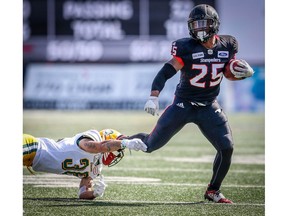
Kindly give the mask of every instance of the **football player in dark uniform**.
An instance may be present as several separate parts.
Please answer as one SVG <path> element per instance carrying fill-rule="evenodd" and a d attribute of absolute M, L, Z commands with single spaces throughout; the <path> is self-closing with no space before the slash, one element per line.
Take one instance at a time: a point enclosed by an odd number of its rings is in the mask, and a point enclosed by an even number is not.
<path fill-rule="evenodd" d="M 141 138 L 148 147 L 147 152 L 152 152 L 162 147 L 177 133 L 188 123 L 195 123 L 203 134 L 211 143 L 217 151 L 213 167 L 213 175 L 205 193 L 204 198 L 217 203 L 232 203 L 232 201 L 226 198 L 220 191 L 220 187 L 230 167 L 233 150 L 233 140 L 231 130 L 225 114 L 216 99 L 220 91 L 220 84 L 223 78 L 223 72 L 226 65 L 231 59 L 235 59 L 235 55 L 238 51 L 238 44 L 235 37 L 228 35 L 217 35 L 220 24 L 218 14 L 214 8 L 204 3 L 193 8 L 189 16 L 188 23 L 190 38 L 183 38 L 173 42 L 171 51 L 172 57 L 160 70 L 153 81 L 150 96 L 145 105 L 145 111 L 153 115 L 158 114 L 159 108 L 158 97 L 164 86 L 166 81 L 173 76 L 180 70 L 181 74 L 179 83 L 176 88 L 174 102 L 167 107 L 159 119 L 155 127 L 150 134 L 140 133 L 129 138 Z M 244 79 L 253 75 L 254 71 L 245 60 L 240 60 L 236 68 L 237 78 Z"/>

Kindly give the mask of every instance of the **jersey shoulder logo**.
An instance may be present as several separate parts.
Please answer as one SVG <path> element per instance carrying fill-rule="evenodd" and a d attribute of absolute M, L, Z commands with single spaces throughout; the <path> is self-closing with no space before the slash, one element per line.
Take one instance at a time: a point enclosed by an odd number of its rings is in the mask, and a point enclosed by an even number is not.
<path fill-rule="evenodd" d="M 229 51 L 218 51 L 218 58 L 228 58 L 229 56 Z"/>
<path fill-rule="evenodd" d="M 204 52 L 197 52 L 199 53 L 194 53 L 192 54 L 192 58 L 195 59 L 203 58 L 204 56 Z"/>

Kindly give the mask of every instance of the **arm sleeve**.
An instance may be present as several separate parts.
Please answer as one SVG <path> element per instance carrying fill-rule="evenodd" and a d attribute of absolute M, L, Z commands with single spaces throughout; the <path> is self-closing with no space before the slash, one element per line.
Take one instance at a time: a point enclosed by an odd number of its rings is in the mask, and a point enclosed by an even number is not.
<path fill-rule="evenodd" d="M 165 63 L 165 64 L 160 70 L 154 79 L 152 84 L 151 91 L 155 90 L 159 90 L 157 91 L 161 92 L 165 85 L 166 81 L 176 74 L 177 72 L 174 67 L 170 64 L 169 63 Z"/>

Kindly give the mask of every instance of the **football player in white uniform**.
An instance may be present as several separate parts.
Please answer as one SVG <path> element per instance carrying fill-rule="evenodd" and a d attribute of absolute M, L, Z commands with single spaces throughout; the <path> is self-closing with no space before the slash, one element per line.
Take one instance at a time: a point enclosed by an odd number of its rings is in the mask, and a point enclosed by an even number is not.
<path fill-rule="evenodd" d="M 102 165 L 112 166 L 119 162 L 123 158 L 124 154 L 123 152 L 126 147 L 130 150 L 140 151 L 138 150 L 147 151 L 147 146 L 139 139 L 133 139 L 131 140 L 125 139 L 123 135 L 117 131 L 112 129 L 106 129 L 99 132 L 96 130 L 90 130 L 77 134 L 70 138 L 64 138 L 56 141 L 52 139 L 43 137 L 39 138 L 27 134 L 23 134 L 23 165 L 27 167 L 30 172 L 32 167 L 33 171 L 71 175 L 81 178 L 78 195 L 80 199 L 92 199 L 103 196 L 106 186 L 103 176 L 101 175 Z M 95 190 L 93 180 L 99 177 L 99 180 L 95 186 Z"/>

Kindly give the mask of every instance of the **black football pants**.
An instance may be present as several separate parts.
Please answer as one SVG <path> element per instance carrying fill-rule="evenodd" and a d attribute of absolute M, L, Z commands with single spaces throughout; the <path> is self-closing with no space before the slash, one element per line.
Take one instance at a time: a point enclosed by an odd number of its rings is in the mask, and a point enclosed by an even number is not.
<path fill-rule="evenodd" d="M 212 144 L 217 151 L 213 166 L 213 175 L 211 179 L 209 189 L 218 190 L 230 167 L 233 150 L 233 142 L 232 133 L 226 116 L 218 102 L 216 101 L 210 105 L 204 106 L 200 106 L 192 105 L 191 103 L 176 97 L 171 105 L 167 107 L 159 119 L 153 131 L 150 134 L 140 133 L 129 137 L 132 138 L 140 138 L 147 146 L 147 152 L 150 153 L 162 147 L 177 133 L 188 123 L 195 123 L 199 128 L 203 134 Z"/>

